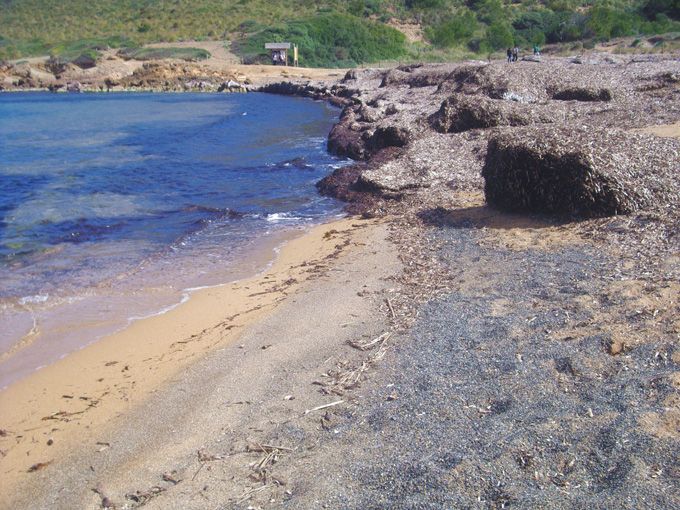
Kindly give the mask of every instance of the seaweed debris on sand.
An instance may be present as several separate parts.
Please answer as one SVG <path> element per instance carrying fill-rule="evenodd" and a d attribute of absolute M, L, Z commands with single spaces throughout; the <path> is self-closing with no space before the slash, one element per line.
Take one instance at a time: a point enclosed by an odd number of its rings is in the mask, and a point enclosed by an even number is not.
<path fill-rule="evenodd" d="M 619 56 L 593 54 L 582 58 L 541 58 L 541 62 L 475 62 L 351 70 L 337 83 L 303 81 L 266 88 L 272 92 L 302 95 L 343 105 L 342 117 L 329 136 L 329 149 L 357 160 L 319 182 L 319 191 L 349 201 L 348 210 L 370 218 L 381 217 L 389 228 L 389 245 L 381 222 L 380 237 L 365 238 L 355 258 L 334 267 L 332 257 L 321 260 L 323 278 L 283 305 L 278 317 L 244 335 L 244 352 L 233 346 L 223 352 L 229 367 L 249 364 L 253 374 L 295 394 L 242 380 L 219 359 L 212 372 L 195 371 L 188 380 L 211 383 L 172 386 L 183 419 L 167 424 L 164 413 L 135 410 L 157 444 L 171 427 L 173 437 L 160 456 L 141 439 L 133 448 L 122 430 L 112 432 L 125 448 L 107 458 L 121 474 L 109 482 L 105 473 L 86 472 L 88 482 L 108 481 L 105 501 L 152 508 L 252 507 L 257 508 L 644 508 L 679 508 L 680 394 L 680 217 L 678 205 L 679 142 L 639 128 L 676 125 L 680 114 L 679 55 Z M 56 463 L 32 475 L 34 485 L 49 476 L 51 486 L 72 487 L 75 469 L 56 479 Z M 259 341 L 268 331 L 290 343 L 306 337 L 304 350 L 292 353 Z M 329 230 L 328 237 L 339 249 L 352 243 Z M 258 355 L 289 357 L 263 363 Z M 194 428 L 199 424 L 214 435 L 198 435 Z M 262 439 L 241 448 L 250 434 Z M 301 404 L 296 414 L 287 405 L 292 401 Z M 203 406 L 190 397 L 200 391 Z M 163 425 L 148 425 L 150 416 Z"/>
<path fill-rule="evenodd" d="M 297 490 L 290 503 L 303 506 L 323 502 L 326 506 L 412 508 L 471 507 L 572 508 L 576 506 L 676 508 L 678 490 L 680 335 L 680 230 L 680 142 L 666 126 L 676 126 L 680 111 L 678 55 L 602 58 L 592 55 L 585 64 L 569 58 L 544 58 L 540 64 L 471 63 L 405 66 L 390 70 L 369 69 L 348 73 L 339 86 L 351 91 L 340 121 L 329 137 L 329 149 L 361 161 L 319 182 L 320 191 L 349 201 L 349 211 L 388 218 L 404 266 L 387 309 L 396 334 L 381 370 L 362 386 L 361 402 L 345 411 L 329 411 L 327 419 L 341 433 L 317 444 L 317 454 L 291 461 L 288 470 Z M 372 141 L 387 129 L 403 129 L 405 135 L 374 150 Z M 333 473 L 317 491 L 318 472 Z"/>

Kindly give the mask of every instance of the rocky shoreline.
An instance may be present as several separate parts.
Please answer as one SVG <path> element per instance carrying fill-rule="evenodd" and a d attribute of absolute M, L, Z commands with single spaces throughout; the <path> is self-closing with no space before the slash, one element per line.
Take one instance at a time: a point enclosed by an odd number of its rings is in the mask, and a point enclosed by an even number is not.
<path fill-rule="evenodd" d="M 622 57 L 609 55 L 527 61 L 406 66 L 394 69 L 351 70 L 339 81 L 288 80 L 256 89 L 329 101 L 344 109 L 328 140 L 328 149 L 356 160 L 318 183 L 319 191 L 346 201 L 349 212 L 380 222 L 350 221 L 352 229 L 374 233 L 357 241 L 332 228 L 319 237 L 340 252 L 353 243 L 358 251 L 344 260 L 337 254 L 293 267 L 314 271 L 314 279 L 262 327 L 254 327 L 238 343 L 212 352 L 213 362 L 197 365 L 149 407 L 137 408 L 128 427 L 98 439 L 107 449 L 67 459 L 74 468 L 28 474 L 44 501 L 87 501 L 93 508 L 677 508 L 680 488 L 680 64 L 676 55 Z M 131 443 L 144 446 L 152 438 L 153 453 L 122 439 L 141 434 Z M 298 281 L 281 275 L 284 285 Z M 149 429 L 149 415 L 159 423 Z M 201 341 L 207 330 L 190 338 Z"/>
<path fill-rule="evenodd" d="M 71 93 L 88 92 L 150 91 L 155 92 L 247 92 L 251 82 L 247 77 L 230 69 L 212 69 L 198 64 L 168 61 L 138 63 L 128 72 L 114 72 L 100 71 L 95 67 L 83 69 L 74 64 L 65 64 L 50 60 L 36 65 L 22 64 L 0 64 L 0 91 L 10 92 L 33 91 L 67 92 Z"/>
<path fill-rule="evenodd" d="M 440 187 L 480 189 L 483 166 L 495 166 L 496 160 L 510 160 L 518 154 L 498 154 L 512 150 L 525 151 L 523 164 L 536 166 L 548 156 L 556 166 L 567 153 L 581 160 L 584 176 L 565 176 L 573 180 L 587 177 L 602 186 L 606 180 L 619 196 L 606 198 L 606 193 L 590 197 L 590 203 L 533 203 L 528 197 L 546 186 L 568 187 L 567 183 L 528 181 L 527 198 L 511 208 L 533 212 L 554 213 L 570 217 L 609 216 L 649 209 L 654 202 L 676 208 L 677 188 L 673 165 L 678 149 L 678 142 L 632 131 L 646 125 L 671 124 L 680 119 L 680 64 L 669 56 L 581 62 L 581 59 L 552 58 L 541 63 L 525 62 L 514 64 L 480 62 L 439 65 L 414 65 L 388 70 L 350 71 L 340 83 L 327 88 L 289 84 L 268 85 L 260 90 L 301 95 L 317 99 L 328 98 L 345 106 L 339 122 L 329 135 L 328 150 L 369 164 L 343 192 L 372 190 L 378 198 L 404 197 Z M 535 168 L 536 175 L 527 179 L 561 178 L 559 169 Z M 488 169 L 484 175 L 494 181 L 510 178 L 515 166 L 491 177 Z M 490 203 L 503 207 L 491 189 L 486 191 Z M 320 186 L 324 187 L 348 173 L 341 171 Z M 605 207 L 602 201 L 615 200 L 619 206 Z M 663 185 L 651 190 L 656 179 L 663 179 Z M 652 167 L 653 176 L 643 168 L 645 164 Z M 667 194 L 657 198 L 656 192 Z"/>
<path fill-rule="evenodd" d="M 680 484 L 677 453 L 680 445 L 680 259 L 680 66 L 677 57 L 619 58 L 592 56 L 586 59 L 548 59 L 541 62 L 417 65 L 388 70 L 350 71 L 338 84 L 279 84 L 266 90 L 334 101 L 344 105 L 340 120 L 328 137 L 329 150 L 357 160 L 317 183 L 320 192 L 348 202 L 347 211 L 367 217 L 385 217 L 405 269 L 393 280 L 398 284 L 383 310 L 396 334 L 384 365 L 360 387 L 343 388 L 339 395 L 356 403 L 345 411 L 330 411 L 324 417 L 339 438 L 327 433 L 313 439 L 316 452 L 300 460 L 293 458 L 274 470 L 295 481 L 286 507 L 388 508 L 581 508 L 675 508 Z M 278 434 L 276 440 L 294 442 L 290 436 Z M 315 489 L 321 472 L 323 491 Z M 269 505 L 258 497 L 251 504 Z"/>
<path fill-rule="evenodd" d="M 343 107 L 339 122 L 328 136 L 329 151 L 354 159 L 356 164 L 339 169 L 316 185 L 320 192 L 348 202 L 347 211 L 373 217 L 424 206 L 444 207 L 460 193 L 484 193 L 488 205 L 510 212 L 545 214 L 614 243 L 619 244 L 650 259 L 659 251 L 678 246 L 680 142 L 676 137 L 654 135 L 654 126 L 669 126 L 676 131 L 680 112 L 680 66 L 677 55 L 622 56 L 592 55 L 587 58 L 548 58 L 540 62 L 526 61 L 515 64 L 478 62 L 404 66 L 393 69 L 350 70 L 338 83 L 287 82 L 264 85 L 260 91 L 326 100 Z M 645 227 L 619 228 L 623 221 Z"/>

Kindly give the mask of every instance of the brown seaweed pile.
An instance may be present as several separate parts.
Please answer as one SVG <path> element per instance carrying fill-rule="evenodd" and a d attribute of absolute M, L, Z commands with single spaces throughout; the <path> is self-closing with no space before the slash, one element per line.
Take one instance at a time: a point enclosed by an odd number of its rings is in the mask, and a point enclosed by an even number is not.
<path fill-rule="evenodd" d="M 488 203 L 501 209 L 582 217 L 610 216 L 629 213 L 658 206 L 676 206 L 680 192 L 677 176 L 680 141 L 617 130 L 594 130 L 586 126 L 534 127 L 509 131 L 490 138 L 482 174 L 485 180 L 485 194 Z"/>

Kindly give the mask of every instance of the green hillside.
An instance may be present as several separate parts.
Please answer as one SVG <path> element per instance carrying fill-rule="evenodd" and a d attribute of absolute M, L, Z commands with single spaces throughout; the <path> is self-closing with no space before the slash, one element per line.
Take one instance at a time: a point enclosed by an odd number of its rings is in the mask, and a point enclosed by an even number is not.
<path fill-rule="evenodd" d="M 13 58 L 50 53 L 58 56 L 77 47 L 87 46 L 83 51 L 93 51 L 102 46 L 134 46 L 149 42 L 212 39 L 229 39 L 247 61 L 263 59 L 262 42 L 266 40 L 290 40 L 299 44 L 305 65 L 324 66 L 341 66 L 414 55 L 425 58 L 468 53 L 484 54 L 516 43 L 523 45 L 578 41 L 596 41 L 620 36 L 680 31 L 680 0 L 672 0 L 325 0 L 86 0 L 0 0 L 0 58 Z M 390 20 L 421 24 L 425 37 L 425 42 L 410 43 L 400 34 L 386 25 Z"/>

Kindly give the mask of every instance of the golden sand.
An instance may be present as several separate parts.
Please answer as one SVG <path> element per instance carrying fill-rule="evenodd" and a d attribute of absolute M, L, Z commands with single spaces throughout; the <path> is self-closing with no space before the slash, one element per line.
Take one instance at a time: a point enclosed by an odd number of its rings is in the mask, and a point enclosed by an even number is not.
<path fill-rule="evenodd" d="M 235 340 L 245 327 L 271 311 L 288 295 L 327 264 L 339 251 L 337 234 L 350 234 L 358 230 L 353 219 L 345 219 L 313 228 L 303 236 L 290 240 L 268 271 L 252 278 L 195 292 L 187 302 L 162 315 L 150 317 L 133 323 L 123 331 L 109 336 L 80 350 L 16 383 L 0 393 L 1 431 L 0 439 L 2 484 L 6 489 L 30 475 L 28 471 L 43 469 L 51 460 L 68 453 L 70 444 L 83 441 L 113 418 L 129 410 L 171 379 L 183 368 L 211 350 Z"/>

